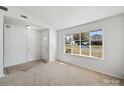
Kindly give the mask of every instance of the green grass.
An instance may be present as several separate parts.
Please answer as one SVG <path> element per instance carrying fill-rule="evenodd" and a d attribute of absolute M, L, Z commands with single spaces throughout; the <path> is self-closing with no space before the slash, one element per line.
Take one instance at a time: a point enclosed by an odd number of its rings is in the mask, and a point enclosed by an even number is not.
<path fill-rule="evenodd" d="M 90 47 L 95 48 L 102 48 L 102 46 L 100 45 L 93 45 Z"/>
<path fill-rule="evenodd" d="M 102 56 L 102 46 L 100 45 L 94 45 L 93 44 L 92 49 L 91 55 L 95 57 L 101 58 Z M 73 49 L 73 53 L 76 54 L 80 54 L 79 51 L 80 53 L 79 48 L 78 46 L 74 46 L 72 47 Z M 83 49 L 82 47 L 81 52 L 81 54 L 84 55 L 89 55 L 89 49 L 85 48 L 87 49 Z M 66 53 L 71 53 L 71 52 L 71 46 L 67 46 L 69 45 L 65 46 L 65 49 Z"/>

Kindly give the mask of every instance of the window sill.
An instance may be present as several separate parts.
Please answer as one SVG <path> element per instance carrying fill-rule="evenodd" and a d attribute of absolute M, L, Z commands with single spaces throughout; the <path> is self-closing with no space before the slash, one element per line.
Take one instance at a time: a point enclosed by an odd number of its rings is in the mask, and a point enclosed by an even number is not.
<path fill-rule="evenodd" d="M 64 55 L 75 56 L 87 58 L 92 59 L 103 61 L 105 59 L 101 58 L 98 58 L 96 57 L 83 55 L 73 54 L 64 53 Z"/>

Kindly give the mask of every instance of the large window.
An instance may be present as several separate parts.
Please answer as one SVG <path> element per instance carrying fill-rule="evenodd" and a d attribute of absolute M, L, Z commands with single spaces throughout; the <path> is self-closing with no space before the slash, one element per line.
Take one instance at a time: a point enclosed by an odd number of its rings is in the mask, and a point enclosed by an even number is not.
<path fill-rule="evenodd" d="M 98 30 L 87 32 L 83 32 L 72 34 L 65 34 L 65 53 L 83 56 L 85 56 L 97 58 L 103 58 L 103 50 L 102 52 L 103 48 L 103 31 L 102 29 L 98 29 Z"/>

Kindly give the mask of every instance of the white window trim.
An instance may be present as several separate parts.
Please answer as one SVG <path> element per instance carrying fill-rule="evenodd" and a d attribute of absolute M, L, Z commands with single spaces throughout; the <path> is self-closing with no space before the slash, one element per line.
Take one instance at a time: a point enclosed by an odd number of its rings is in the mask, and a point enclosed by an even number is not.
<path fill-rule="evenodd" d="M 85 58 L 96 59 L 96 60 L 102 60 L 103 61 L 104 60 L 104 35 L 106 35 L 104 34 L 104 29 L 103 28 L 97 28 L 93 30 L 87 30 L 87 31 L 84 31 L 82 32 L 80 31 L 80 32 L 76 32 L 74 33 L 74 32 L 73 33 L 65 33 L 63 34 L 64 35 L 64 44 L 63 45 L 64 45 L 64 53 L 65 55 L 72 55 L 72 56 L 85 57 Z M 71 49 L 72 51 L 70 54 L 65 52 L 65 36 L 67 34 L 85 33 L 85 32 L 92 32 L 92 31 L 96 31 L 96 30 L 102 29 L 103 32 L 103 36 L 102 36 L 102 58 L 98 58 L 98 57 L 91 56 L 91 44 L 90 44 L 90 53 L 89 56 L 86 55 L 81 55 L 81 48 L 80 48 L 80 54 L 73 54 L 73 49 Z M 89 43 L 91 41 L 91 38 L 89 39 Z M 81 40 L 81 37 L 80 37 L 80 40 Z M 80 34 L 81 35 L 81 34 Z M 81 47 L 81 46 L 80 47 Z"/>

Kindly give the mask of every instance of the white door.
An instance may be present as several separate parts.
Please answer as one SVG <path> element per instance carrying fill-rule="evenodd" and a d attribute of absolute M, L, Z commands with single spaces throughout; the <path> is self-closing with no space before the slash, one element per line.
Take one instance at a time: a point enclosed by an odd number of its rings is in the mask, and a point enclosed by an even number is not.
<path fill-rule="evenodd" d="M 15 65 L 19 64 L 24 63 L 27 61 L 26 58 L 27 55 L 26 54 L 27 46 L 26 48 L 27 44 L 26 38 L 27 38 L 26 30 L 19 27 L 14 26 L 10 25 L 9 26 L 5 25 L 4 28 L 4 67 Z"/>
<path fill-rule="evenodd" d="M 28 33 L 28 52 L 27 57 L 28 55 L 28 61 L 40 60 L 41 58 L 41 39 L 40 34 L 41 36 L 41 31 L 29 30 Z"/>
<path fill-rule="evenodd" d="M 0 15 L 0 78 L 3 74 L 3 19 L 4 19 L 2 15 Z"/>
<path fill-rule="evenodd" d="M 49 59 L 49 31 L 45 31 L 47 30 L 41 32 L 41 45 L 42 51 L 41 49 L 42 53 L 42 59 L 46 60 L 47 62 Z"/>

